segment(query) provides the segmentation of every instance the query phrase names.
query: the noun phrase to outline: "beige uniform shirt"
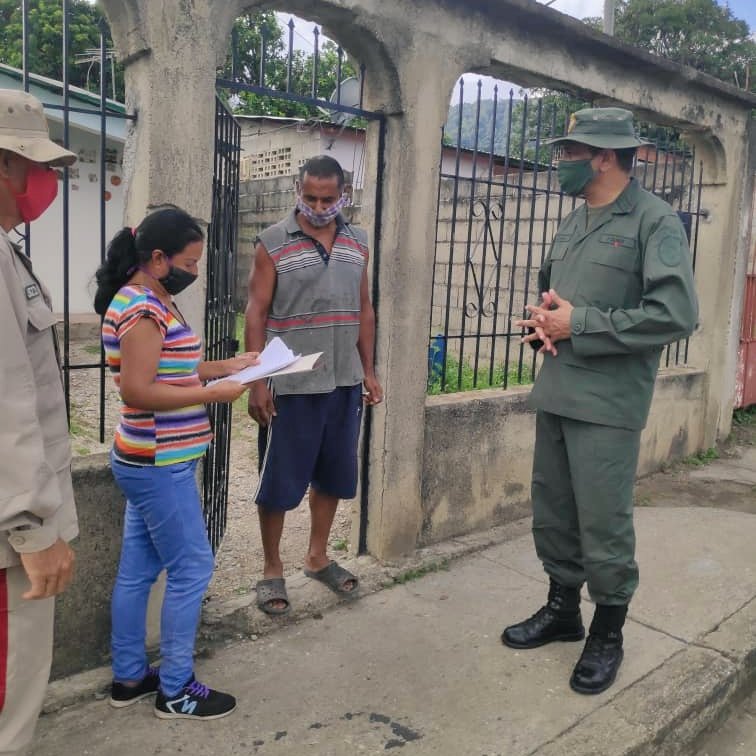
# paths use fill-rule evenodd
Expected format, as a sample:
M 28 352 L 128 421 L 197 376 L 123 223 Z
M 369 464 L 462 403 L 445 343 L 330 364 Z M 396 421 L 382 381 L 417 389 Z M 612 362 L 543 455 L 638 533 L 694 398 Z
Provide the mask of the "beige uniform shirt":
M 59 538 L 69 541 L 78 534 L 71 476 L 71 453 L 63 389 L 54 335 L 55 318 L 50 308 L 49 296 L 40 281 L 33 275 L 30 262 L 12 245 L 5 232 L 0 228 L 0 569 L 20 563 L 18 553 L 40 551 L 50 546 Z

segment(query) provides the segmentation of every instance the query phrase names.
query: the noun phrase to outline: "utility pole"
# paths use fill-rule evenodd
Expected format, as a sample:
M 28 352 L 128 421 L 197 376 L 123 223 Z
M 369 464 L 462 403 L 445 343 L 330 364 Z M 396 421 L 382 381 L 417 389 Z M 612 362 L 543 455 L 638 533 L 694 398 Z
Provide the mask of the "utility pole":
M 604 0 L 604 7 L 603 30 L 607 35 L 614 36 L 615 15 L 616 7 L 616 0 Z

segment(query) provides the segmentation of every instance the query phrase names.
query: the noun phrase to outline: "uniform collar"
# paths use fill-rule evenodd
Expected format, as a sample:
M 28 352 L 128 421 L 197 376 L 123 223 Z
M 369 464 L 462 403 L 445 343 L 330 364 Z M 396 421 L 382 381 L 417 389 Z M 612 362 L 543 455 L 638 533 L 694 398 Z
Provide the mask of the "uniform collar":
M 597 211 L 611 209 L 611 214 L 626 214 L 632 212 L 637 204 L 641 192 L 641 188 L 638 182 L 634 177 L 630 177 L 629 183 L 612 203 L 594 209 Z M 586 215 L 588 211 L 588 206 L 585 202 L 581 208 Z
M 613 214 L 628 214 L 634 210 L 638 202 L 641 192 L 641 188 L 636 178 L 630 176 L 630 181 L 623 191 L 616 199 L 613 204 L 612 211 Z

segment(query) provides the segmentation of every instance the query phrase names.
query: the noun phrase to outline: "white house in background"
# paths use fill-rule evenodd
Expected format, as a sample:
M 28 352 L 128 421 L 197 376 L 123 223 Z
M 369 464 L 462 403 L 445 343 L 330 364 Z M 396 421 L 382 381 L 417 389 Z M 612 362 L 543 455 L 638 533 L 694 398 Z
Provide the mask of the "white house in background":
M 78 155 L 78 160 L 69 170 L 69 310 L 72 316 L 92 313 L 92 278 L 101 258 L 100 223 L 100 196 L 105 192 L 106 241 L 121 227 L 123 221 L 124 197 L 122 162 L 127 120 L 113 115 L 126 113 L 124 105 L 108 99 L 105 107 L 110 115 L 106 116 L 105 185 L 101 185 L 100 166 L 100 114 L 69 112 L 69 149 Z M 59 169 L 59 193 L 52 207 L 31 226 L 30 251 L 35 270 L 50 290 L 55 311 L 62 314 L 64 305 L 63 222 L 63 170 Z M 46 105 L 63 106 L 62 82 L 31 74 L 29 92 Z M 69 87 L 69 105 L 73 108 L 97 110 L 100 98 L 78 87 Z M 23 89 L 22 71 L 0 63 L 0 89 Z M 52 139 L 63 144 L 63 110 L 53 107 L 45 107 Z
M 321 154 L 332 155 L 344 169 L 352 174 L 354 189 L 362 188 L 365 170 L 365 129 L 297 118 L 256 115 L 236 115 L 241 127 L 241 180 L 272 178 L 297 174 L 301 165 L 310 157 Z M 477 176 L 488 175 L 489 155 L 464 148 L 459 151 L 459 171 L 457 167 L 457 147 L 447 146 L 443 148 L 441 170 L 443 174 L 456 175 L 462 178 L 472 176 L 474 162 L 477 162 Z M 496 154 L 493 161 L 493 176 L 503 176 L 506 170 L 504 157 Z M 511 158 L 508 165 L 508 171 L 519 171 L 520 161 Z M 526 161 L 526 166 L 533 165 Z

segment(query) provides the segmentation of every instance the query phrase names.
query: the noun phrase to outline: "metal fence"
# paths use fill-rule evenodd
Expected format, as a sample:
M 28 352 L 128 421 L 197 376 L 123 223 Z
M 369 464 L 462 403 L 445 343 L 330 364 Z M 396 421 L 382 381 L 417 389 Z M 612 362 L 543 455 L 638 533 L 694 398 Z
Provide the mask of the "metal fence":
M 429 350 L 429 394 L 531 383 L 537 370 L 537 357 L 530 347 L 521 343 L 522 331 L 511 324 L 523 314 L 525 304 L 538 301 L 537 275 L 560 221 L 576 206 L 576 200 L 561 193 L 556 180 L 556 166 L 545 140 L 566 133 L 570 113 L 591 104 L 553 93 L 540 97 L 516 96 L 512 89 L 502 98 L 497 85 L 484 97 L 483 82 L 478 82 L 473 98 L 465 97 L 465 80 L 461 78 L 456 100 L 443 130 L 435 246 Z M 644 124 L 640 132 L 651 144 L 638 150 L 633 173 L 645 188 L 663 198 L 678 211 L 687 231 L 695 265 L 701 208 L 702 169 L 693 152 L 674 132 Z M 663 365 L 686 363 L 688 351 L 686 340 L 666 348 Z
M 78 371 L 97 374 L 86 381 L 89 387 L 98 386 L 96 427 L 100 442 L 105 439 L 105 393 L 106 373 L 102 350 L 97 361 L 83 358 L 90 352 L 72 354 L 72 290 L 80 277 L 72 274 L 73 253 L 85 254 L 74 246 L 75 221 L 72 215 L 72 196 L 80 187 L 78 178 L 82 162 L 92 163 L 87 179 L 100 189 L 85 212 L 88 230 L 97 229 L 96 241 L 85 251 L 91 263 L 90 278 L 104 258 L 107 240 L 106 204 L 112 194 L 107 188 L 108 175 L 118 163 L 118 157 L 108 145 L 108 123 L 114 119 L 134 120 L 135 116 L 126 113 L 122 104 L 106 97 L 113 76 L 112 49 L 108 48 L 108 29 L 104 22 L 100 25 L 99 50 L 86 50 L 86 62 L 91 66 L 99 64 L 99 92 L 92 92 L 70 84 L 69 67 L 76 53 L 71 44 L 71 2 L 62 0 L 60 63 L 61 80 L 52 79 L 46 71 L 35 71 L 36 52 L 33 48 L 36 31 L 30 18 L 30 0 L 23 0 L 19 5 L 22 23 L 21 69 L 13 67 L 10 60 L 1 60 L 4 86 L 16 86 L 35 95 L 41 100 L 49 119 L 53 121 L 53 137 L 65 147 L 79 153 L 79 163 L 71 167 L 57 169 L 60 181 L 59 216 L 52 210 L 44 217 L 45 233 L 40 235 L 38 225 L 17 230 L 18 240 L 38 271 L 42 267 L 46 273 L 43 278 L 61 292 L 53 299 L 54 310 L 62 313 L 61 336 L 61 354 L 67 410 L 71 418 L 72 376 Z M 94 151 L 81 149 L 71 141 L 74 129 L 84 130 L 89 134 L 96 132 L 97 147 Z

